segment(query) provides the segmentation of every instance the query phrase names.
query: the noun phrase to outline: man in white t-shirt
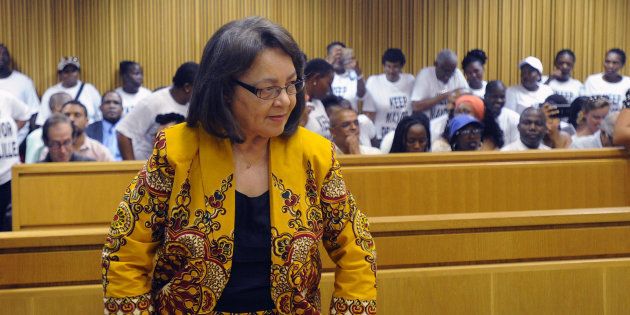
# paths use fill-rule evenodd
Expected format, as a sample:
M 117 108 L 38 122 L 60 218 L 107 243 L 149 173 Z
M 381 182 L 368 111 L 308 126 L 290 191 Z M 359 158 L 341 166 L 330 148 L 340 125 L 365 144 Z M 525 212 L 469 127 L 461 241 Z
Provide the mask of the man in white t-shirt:
M 548 150 L 551 148 L 543 144 L 543 139 L 547 131 L 545 114 L 542 110 L 536 107 L 528 107 L 523 110 L 518 124 L 519 138 L 520 139 L 501 148 L 501 151 L 521 151 L 537 149 Z
M 443 115 L 447 112 L 446 105 L 450 94 L 456 90 L 465 88 L 469 88 L 468 84 L 463 74 L 457 67 L 457 55 L 451 50 L 446 49 L 439 52 L 433 66 L 422 69 L 416 77 L 411 97 L 413 111 L 424 111 L 431 120 Z
M 623 107 L 623 102 L 626 93 L 630 88 L 630 77 L 622 75 L 621 71 L 625 64 L 626 60 L 626 55 L 624 51 L 618 48 L 613 48 L 608 51 L 605 57 L 604 66 L 605 71 L 601 73 L 590 75 L 585 82 L 584 89 L 585 96 L 606 96 L 611 104 L 610 111 L 620 111 Z
M 7 91 L 27 105 L 31 116 L 38 113 L 40 105 L 39 98 L 32 80 L 30 78 L 16 70 L 12 69 L 11 64 L 11 57 L 8 49 L 4 44 L 0 43 L 0 90 Z M 19 130 L 18 137 L 18 141 L 21 142 L 25 139 L 28 134 L 29 128 L 29 123 L 27 123 Z
M 339 108 L 331 112 L 330 121 L 330 131 L 338 152 L 342 154 L 381 154 L 380 150 L 374 147 L 361 145 L 359 138 L 360 130 L 358 116 L 354 110 L 349 108 Z
M 338 42 L 333 42 L 327 46 L 327 51 L 328 55 L 326 59 L 332 65 L 335 72 L 331 88 L 333 94 L 342 97 L 350 102 L 353 109 L 358 112 L 358 101 L 363 98 L 366 92 L 365 83 L 361 70 L 355 57 L 352 49 L 346 48 L 345 44 Z
M 122 99 L 123 114 L 129 113 L 139 101 L 151 94 L 150 90 L 142 86 L 143 82 L 143 69 L 136 61 L 121 61 L 119 67 L 119 72 L 122 82 L 122 86 L 115 89 Z
M 509 144 L 519 139 L 518 122 L 519 124 L 520 117 L 517 113 L 509 109 L 505 108 L 506 87 L 502 82 L 497 80 L 498 81 L 491 81 L 487 84 L 484 99 L 485 108 L 488 114 L 496 120 L 503 133 L 503 137 L 504 145 Z
M 411 103 L 410 99 L 414 83 L 414 78 L 412 74 L 402 73 L 402 69 L 405 64 L 406 60 L 404 55 L 400 49 L 391 48 L 386 50 L 382 58 L 382 62 L 384 73 L 377 75 L 369 76 L 366 86 L 367 91 L 363 106 L 363 112 L 373 121 L 376 128 L 376 138 L 380 140 L 390 131 L 395 130 L 398 123 L 402 118 L 411 114 Z
M 548 86 L 540 83 L 543 70 L 542 62 L 538 58 L 531 56 L 524 58 L 519 64 L 520 72 L 520 79 L 521 83 L 517 85 L 509 87 L 506 92 L 506 100 L 505 107 L 514 111 L 519 114 L 521 114 L 525 108 L 536 106 L 536 107 L 543 103 L 547 97 L 553 94 L 553 90 Z
M 11 170 L 14 164 L 20 164 L 18 134 L 18 129 L 22 127 L 30 117 L 30 112 L 27 105 L 9 93 L 5 91 L 0 90 L 0 231 L 7 231 L 11 229 Z
M 192 62 L 188 62 L 183 64 L 178 68 L 174 77 L 172 86 L 158 90 L 145 98 L 139 102 L 132 112 L 123 117 L 116 128 L 118 144 L 123 160 L 146 160 L 151 154 L 156 134 L 160 126 L 155 120 L 156 116 L 161 114 L 176 113 L 187 117 L 188 113 L 189 102 L 192 94 L 192 86 L 199 68 L 198 64 Z
M 62 57 L 57 67 L 58 75 L 60 82 L 47 89 L 42 97 L 42 104 L 48 104 L 51 96 L 58 92 L 64 92 L 69 94 L 74 99 L 79 101 L 86 106 L 90 122 L 98 121 L 102 118 L 99 108 L 101 100 L 101 96 L 98 90 L 92 84 L 83 82 L 79 79 L 81 68 L 78 57 L 71 56 L 67 57 Z M 40 110 L 36 120 L 36 124 L 41 126 L 51 114 L 49 106 L 40 106 Z

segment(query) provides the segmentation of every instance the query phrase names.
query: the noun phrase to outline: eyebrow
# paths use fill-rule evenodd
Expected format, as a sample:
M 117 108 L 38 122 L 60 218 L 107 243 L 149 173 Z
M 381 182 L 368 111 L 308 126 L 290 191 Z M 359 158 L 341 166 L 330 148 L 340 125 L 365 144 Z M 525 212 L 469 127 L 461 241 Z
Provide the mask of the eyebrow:
M 262 79 L 257 81 L 251 84 L 254 85 L 255 85 L 266 82 L 268 83 L 277 84 L 278 82 L 279 81 L 275 78 L 264 78 Z M 297 75 L 296 71 L 295 71 L 288 76 L 287 75 L 286 81 L 288 81 L 294 78 L 295 77 L 297 77 Z

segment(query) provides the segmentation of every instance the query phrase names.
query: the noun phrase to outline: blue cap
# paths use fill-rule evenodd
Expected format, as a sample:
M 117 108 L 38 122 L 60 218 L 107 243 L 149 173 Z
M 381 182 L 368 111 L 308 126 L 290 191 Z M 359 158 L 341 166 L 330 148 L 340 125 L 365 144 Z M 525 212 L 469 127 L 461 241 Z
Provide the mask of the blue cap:
M 459 114 L 454 117 L 450 122 L 448 126 L 449 130 L 448 137 L 449 135 L 449 141 L 453 139 L 454 135 L 461 129 L 471 124 L 474 124 L 483 129 L 483 124 L 473 117 L 467 114 Z

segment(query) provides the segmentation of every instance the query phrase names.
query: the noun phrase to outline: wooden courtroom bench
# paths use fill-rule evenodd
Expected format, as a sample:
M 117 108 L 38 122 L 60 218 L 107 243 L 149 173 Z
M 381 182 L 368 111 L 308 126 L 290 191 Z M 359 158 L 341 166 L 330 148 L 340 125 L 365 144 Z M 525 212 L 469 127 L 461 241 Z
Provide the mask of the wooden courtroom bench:
M 451 310 L 455 313 L 470 309 L 466 314 L 491 314 L 487 309 L 504 310 L 495 314 L 561 313 L 582 314 L 604 313 L 599 311 L 604 308 L 611 314 L 618 314 L 614 310 L 627 310 L 630 303 L 625 296 L 630 286 L 630 243 L 623 240 L 630 239 L 630 207 L 611 208 L 474 213 L 436 215 L 371 217 L 371 230 L 377 246 L 379 273 L 379 314 L 412 314 L 419 310 L 434 313 L 449 314 L 438 310 Z M 14 314 L 85 313 L 101 312 L 100 255 L 107 227 L 55 229 L 0 233 L 0 309 L 18 310 Z M 324 275 L 322 282 L 322 300 L 326 306 L 332 291 L 332 262 L 323 254 Z M 563 303 L 541 303 L 559 298 Z
M 404 154 L 373 156 L 340 156 L 347 185 L 356 197 L 358 204 L 370 217 L 387 216 L 562 209 L 630 206 L 630 188 L 628 184 L 630 161 L 626 152 L 619 149 L 602 149 L 598 150 L 557 150 L 546 152 L 511 152 Z M 13 168 L 13 230 L 79 226 L 104 226 L 110 221 L 114 210 L 131 179 L 143 165 L 141 161 L 112 163 L 80 163 L 18 165 Z

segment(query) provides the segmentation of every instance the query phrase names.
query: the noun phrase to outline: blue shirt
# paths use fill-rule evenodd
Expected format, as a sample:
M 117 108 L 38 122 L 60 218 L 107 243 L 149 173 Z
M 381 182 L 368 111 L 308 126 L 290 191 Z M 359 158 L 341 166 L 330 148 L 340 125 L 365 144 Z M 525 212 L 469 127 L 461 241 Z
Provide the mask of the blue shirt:
M 102 120 L 103 138 L 102 144 L 106 146 L 113 156 L 115 161 L 121 161 L 122 157 L 119 150 L 117 141 L 116 128 L 117 123 L 113 124 L 105 120 Z

